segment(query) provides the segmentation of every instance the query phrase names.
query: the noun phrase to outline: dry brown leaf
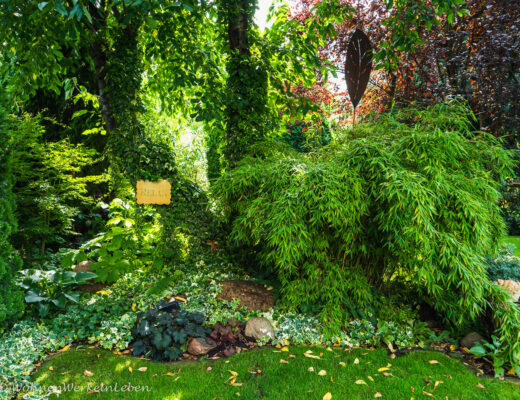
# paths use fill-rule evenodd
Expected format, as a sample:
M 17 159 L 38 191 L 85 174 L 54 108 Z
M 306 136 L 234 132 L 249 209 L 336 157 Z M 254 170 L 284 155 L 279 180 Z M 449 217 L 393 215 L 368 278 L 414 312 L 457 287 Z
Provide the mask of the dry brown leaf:
M 86 376 L 92 376 L 95 374 L 93 373 L 92 372 L 88 370 L 84 370 L 83 374 Z
M 147 367 L 141 367 L 137 369 L 139 370 L 137 371 L 143 372 L 147 371 Z
M 288 364 L 289 362 L 286 360 L 282 359 L 281 358 L 280 363 L 284 364 Z
M 296 355 L 291 354 L 290 353 L 289 358 L 296 358 Z
M 393 374 L 388 372 L 384 372 L 382 373 L 383 375 L 389 377 L 387 376 L 392 376 L 393 378 Z
M 422 392 L 422 393 L 427 396 L 431 397 L 435 397 L 433 394 L 425 391 Z
M 486 387 L 484 386 L 480 383 L 478 383 L 477 386 L 478 388 L 486 390 Z

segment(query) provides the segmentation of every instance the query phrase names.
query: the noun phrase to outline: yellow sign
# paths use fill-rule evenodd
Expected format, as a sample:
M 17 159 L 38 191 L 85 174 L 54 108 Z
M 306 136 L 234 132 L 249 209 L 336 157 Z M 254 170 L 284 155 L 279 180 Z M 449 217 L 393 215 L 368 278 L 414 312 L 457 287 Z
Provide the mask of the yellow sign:
M 162 205 L 170 204 L 171 198 L 171 184 L 167 180 L 163 180 L 155 182 L 141 180 L 137 182 L 137 203 L 140 204 L 164 204 Z

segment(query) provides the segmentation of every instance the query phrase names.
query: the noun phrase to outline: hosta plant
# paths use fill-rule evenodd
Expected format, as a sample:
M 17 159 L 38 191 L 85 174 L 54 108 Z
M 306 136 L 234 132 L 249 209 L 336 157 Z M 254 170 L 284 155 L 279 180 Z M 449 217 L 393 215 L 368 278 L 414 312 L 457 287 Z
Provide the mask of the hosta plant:
M 79 293 L 73 290 L 76 286 L 94 279 L 97 275 L 91 272 L 79 272 L 60 270 L 51 270 L 47 271 L 33 269 L 20 271 L 21 278 L 18 283 L 26 291 L 25 302 L 31 304 L 36 304 L 40 317 L 44 317 L 54 308 L 63 310 L 69 302 L 77 303 L 79 298 Z

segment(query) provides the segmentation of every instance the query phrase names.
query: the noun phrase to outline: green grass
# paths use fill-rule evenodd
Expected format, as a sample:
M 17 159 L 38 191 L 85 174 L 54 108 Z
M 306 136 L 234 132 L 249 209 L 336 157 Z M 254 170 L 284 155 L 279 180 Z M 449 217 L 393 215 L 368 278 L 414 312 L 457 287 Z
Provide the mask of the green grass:
M 504 238 L 503 242 L 507 243 L 512 244 L 515 246 L 515 256 L 520 257 L 520 236 L 506 236 L 508 237 Z
M 33 379 L 44 386 L 74 384 L 83 388 L 84 392 L 64 391 L 59 399 L 177 399 L 181 400 L 196 399 L 273 399 L 278 400 L 321 399 L 329 391 L 334 399 L 372 399 L 378 391 L 384 399 L 429 399 L 433 398 L 422 394 L 423 390 L 432 391 L 436 381 L 440 382 L 433 392 L 436 399 L 520 399 L 520 386 L 514 383 L 485 378 L 477 377 L 459 361 L 435 352 L 417 351 L 391 360 L 383 349 L 375 350 L 358 349 L 349 351 L 334 347 L 331 351 L 317 347 L 290 347 L 288 352 L 270 348 L 240 353 L 226 360 L 193 362 L 157 363 L 128 356 L 117 355 L 104 350 L 89 348 L 83 351 L 74 348 L 49 357 L 36 373 Z M 119 388 L 129 383 L 133 386 L 148 386 L 148 392 L 102 392 L 89 394 L 85 392 L 102 383 L 106 388 L 117 383 Z M 232 376 L 230 370 L 238 373 L 236 381 L 242 386 L 231 386 L 227 380 Z M 389 363 L 393 364 L 387 370 L 394 376 L 385 376 L 377 370 Z M 303 353 L 310 348 L 316 356 L 323 353 L 320 359 L 306 358 Z M 92 371 L 92 376 L 84 376 L 84 370 Z M 318 375 L 319 370 L 326 370 L 326 376 Z M 147 367 L 146 372 L 137 371 L 141 367 Z M 361 379 L 367 384 L 355 384 Z M 286 360 L 289 364 L 281 363 L 280 359 Z M 309 367 L 313 367 L 315 372 L 309 372 Z M 479 383 L 486 388 L 478 388 Z

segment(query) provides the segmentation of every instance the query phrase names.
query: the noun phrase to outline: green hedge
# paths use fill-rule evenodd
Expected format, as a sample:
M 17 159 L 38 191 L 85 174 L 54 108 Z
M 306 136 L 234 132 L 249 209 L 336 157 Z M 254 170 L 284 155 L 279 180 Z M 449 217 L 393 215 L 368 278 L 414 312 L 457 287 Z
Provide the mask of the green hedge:
M 23 294 L 15 284 L 14 281 L 17 272 L 21 266 L 21 259 L 12 247 L 9 241 L 10 236 L 16 229 L 16 221 L 14 216 L 15 202 L 12 192 L 13 176 L 13 171 L 11 170 L 12 152 L 11 146 L 14 135 L 16 135 L 16 124 L 0 105 L 0 283 L 0 333 L 4 330 L 22 315 L 24 307 Z

